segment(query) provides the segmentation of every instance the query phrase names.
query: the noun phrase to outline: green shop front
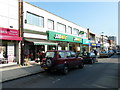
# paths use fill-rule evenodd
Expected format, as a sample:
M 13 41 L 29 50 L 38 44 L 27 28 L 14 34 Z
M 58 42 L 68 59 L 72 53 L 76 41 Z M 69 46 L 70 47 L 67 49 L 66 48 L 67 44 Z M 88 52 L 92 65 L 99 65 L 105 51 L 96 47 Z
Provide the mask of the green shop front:
M 69 50 L 77 52 L 79 52 L 81 47 L 80 46 L 82 43 L 82 38 L 70 35 L 56 32 L 50 31 L 47 32 L 48 38 L 48 40 L 53 41 L 58 43 L 58 45 L 57 49 L 60 50 Z
M 87 39 L 83 39 L 82 48 L 83 46 L 82 50 L 84 50 L 88 52 L 90 52 L 90 40 Z

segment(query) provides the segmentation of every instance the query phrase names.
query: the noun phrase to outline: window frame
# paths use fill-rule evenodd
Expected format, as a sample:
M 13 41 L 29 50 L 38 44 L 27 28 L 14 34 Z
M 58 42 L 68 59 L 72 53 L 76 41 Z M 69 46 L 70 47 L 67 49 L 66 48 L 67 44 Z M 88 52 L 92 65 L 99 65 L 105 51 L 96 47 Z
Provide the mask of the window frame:
M 48 19 L 47 20 L 47 28 L 53 30 L 54 30 L 54 20 Z M 49 28 L 48 25 L 48 21 L 52 21 L 53 23 L 53 28 Z
M 44 28 L 44 17 L 30 12 L 28 11 L 26 12 L 26 20 L 27 22 L 26 23 L 32 25 L 38 26 Z M 30 14 L 30 15 L 34 15 L 35 17 L 38 17 L 38 21 L 39 21 L 39 23 L 38 23 L 39 25 L 37 25 L 33 23 L 28 23 L 28 14 Z M 41 18 L 43 19 L 42 22 L 40 21 Z M 43 25 L 40 25 L 42 23 Z M 41 23 L 40 22 L 41 22 Z
M 59 22 L 57 22 L 57 31 L 64 32 L 65 34 L 66 30 L 66 25 Z M 65 26 L 65 30 L 63 31 L 58 30 L 58 24 L 61 25 Z
M 75 31 L 73 30 L 77 30 L 78 32 L 77 34 L 74 33 L 71 34 L 76 35 L 78 36 L 79 34 L 79 30 L 80 29 L 74 28 L 73 28 L 72 32 L 73 32 Z
M 66 28 L 66 33 L 71 34 L 72 34 L 72 27 L 70 26 L 68 26 L 67 30 Z M 68 31 L 70 27 L 70 30 L 71 28 L 70 32 Z

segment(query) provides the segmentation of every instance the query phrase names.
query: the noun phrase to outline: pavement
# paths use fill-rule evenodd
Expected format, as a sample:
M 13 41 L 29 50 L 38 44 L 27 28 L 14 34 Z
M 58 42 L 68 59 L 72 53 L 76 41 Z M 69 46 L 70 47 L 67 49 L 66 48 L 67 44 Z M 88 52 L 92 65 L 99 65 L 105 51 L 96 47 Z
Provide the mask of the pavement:
M 0 75 L 1 79 L 0 77 L 0 82 L 3 82 L 16 79 L 19 78 L 27 76 L 38 73 L 45 71 L 40 67 L 40 63 L 32 62 L 29 64 L 31 65 L 23 66 L 16 64 L 11 65 L 13 64 L 9 65 L 0 67 L 0 73 L 1 71 Z

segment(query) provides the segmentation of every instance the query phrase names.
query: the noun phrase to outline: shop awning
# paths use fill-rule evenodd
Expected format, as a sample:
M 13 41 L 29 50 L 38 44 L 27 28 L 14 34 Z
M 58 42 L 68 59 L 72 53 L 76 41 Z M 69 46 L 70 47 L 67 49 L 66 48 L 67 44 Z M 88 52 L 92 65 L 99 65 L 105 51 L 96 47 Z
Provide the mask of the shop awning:
M 18 37 L 10 36 L 1 35 L 0 38 L 0 39 L 5 40 L 12 40 L 21 41 L 22 39 L 22 37 Z
M 32 39 L 24 39 L 29 42 L 33 42 L 35 46 L 36 45 L 58 45 L 58 43 L 56 43 L 44 40 Z

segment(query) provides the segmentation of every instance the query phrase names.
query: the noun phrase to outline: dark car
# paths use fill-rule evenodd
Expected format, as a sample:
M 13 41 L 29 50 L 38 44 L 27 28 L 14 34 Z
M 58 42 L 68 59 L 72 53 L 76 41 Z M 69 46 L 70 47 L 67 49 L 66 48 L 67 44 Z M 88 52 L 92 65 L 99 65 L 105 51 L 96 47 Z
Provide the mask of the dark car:
M 120 55 L 120 50 L 117 50 L 116 53 L 116 55 Z
M 61 50 L 51 50 L 53 51 L 48 51 L 45 53 L 45 57 L 42 59 L 41 66 L 45 71 L 57 71 L 55 70 L 59 71 L 58 70 L 62 72 L 63 74 L 67 74 L 70 68 L 76 67 L 76 66 L 80 68 L 83 68 L 84 67 L 83 58 L 82 57 L 78 57 L 75 52 L 71 51 Z
M 111 56 L 108 51 L 101 51 L 100 53 L 100 57 L 110 57 Z
M 82 55 L 84 62 L 84 63 L 88 63 L 92 64 L 96 62 L 98 62 L 96 56 L 93 52 L 89 52 L 91 53 L 86 53 L 86 55 Z
M 108 50 L 109 56 L 113 56 L 114 55 L 114 51 L 112 50 Z

